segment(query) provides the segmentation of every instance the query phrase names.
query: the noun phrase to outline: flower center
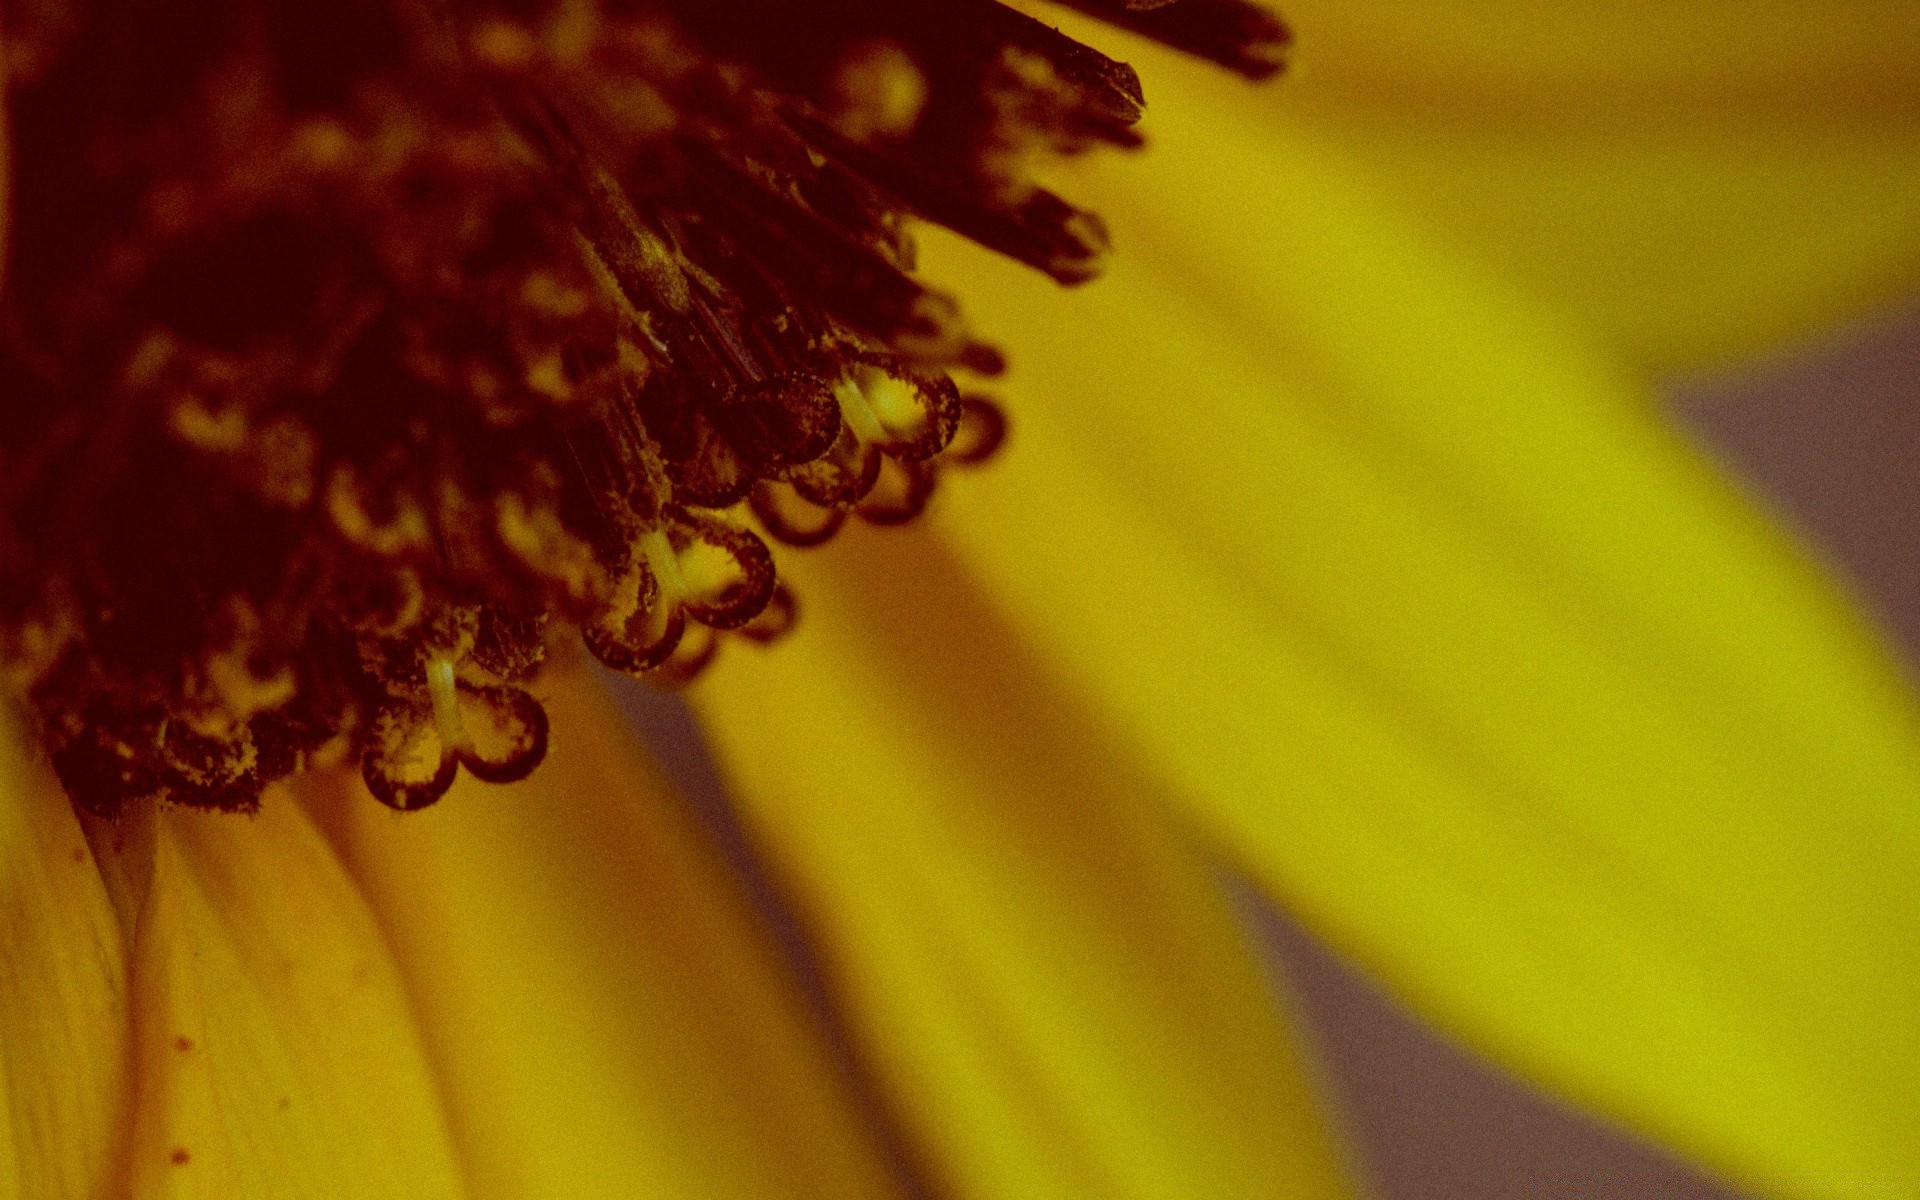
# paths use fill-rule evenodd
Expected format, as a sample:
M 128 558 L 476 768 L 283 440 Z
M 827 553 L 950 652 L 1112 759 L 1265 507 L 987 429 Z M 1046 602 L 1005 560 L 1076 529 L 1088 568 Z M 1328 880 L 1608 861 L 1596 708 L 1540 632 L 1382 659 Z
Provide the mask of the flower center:
M 990 454 L 1006 424 L 992 400 L 959 389 L 949 372 L 994 375 L 1000 356 L 970 336 L 952 300 L 913 277 L 909 220 L 933 220 L 1070 284 L 1092 277 L 1107 247 L 1102 224 L 1027 177 L 1036 156 L 1134 144 L 1143 97 L 1132 70 L 993 0 L 357 0 L 321 5 L 284 0 L 53 0 L 6 12 L 13 156 L 9 258 L 0 315 L 0 652 L 75 803 L 107 817 L 136 799 L 245 811 L 275 779 L 328 756 L 357 760 L 373 794 L 400 809 L 431 803 L 463 769 L 488 780 L 522 777 L 544 754 L 547 718 L 524 689 L 556 628 L 573 628 L 602 663 L 667 681 L 691 677 L 730 633 L 769 638 L 794 619 L 767 542 L 823 542 L 851 518 L 890 524 L 918 514 L 944 471 Z M 1259 78 L 1278 69 L 1285 29 L 1245 0 L 1071 0 L 1070 6 Z

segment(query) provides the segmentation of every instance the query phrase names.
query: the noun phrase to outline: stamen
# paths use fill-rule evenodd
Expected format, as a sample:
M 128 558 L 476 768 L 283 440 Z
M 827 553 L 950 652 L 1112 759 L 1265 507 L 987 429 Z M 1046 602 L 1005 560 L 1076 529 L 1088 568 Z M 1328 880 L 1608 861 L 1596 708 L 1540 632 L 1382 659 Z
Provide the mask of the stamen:
M 751 512 L 773 538 L 787 546 L 802 548 L 820 545 L 832 539 L 843 526 L 847 514 L 845 509 L 818 506 L 806 500 L 790 485 L 780 481 L 762 481 L 757 483 L 749 498 Z
M 496 784 L 513 782 L 526 777 L 542 762 L 548 746 L 549 728 L 545 711 L 531 695 L 518 687 L 463 687 L 471 709 L 484 719 L 482 726 L 490 735 L 484 739 L 474 737 L 460 752 L 461 762 L 471 774 L 482 781 Z
M 963 397 L 956 431 L 943 459 L 950 464 L 961 466 L 977 466 L 991 460 L 1003 446 L 1009 431 L 1008 419 L 1003 409 L 989 398 L 976 394 Z
M 526 691 L 512 686 L 473 684 L 459 679 L 455 658 L 439 652 L 428 657 L 424 667 L 426 706 L 395 704 L 376 719 L 373 740 L 362 762 L 362 776 L 373 796 L 401 811 L 411 811 L 435 802 L 453 786 L 461 765 L 484 782 L 505 783 L 526 777 L 546 755 L 549 725 L 544 710 Z M 466 717 L 470 709 L 488 734 L 484 747 Z M 431 762 L 431 773 L 422 769 Z
M 526 688 L 556 631 L 572 628 L 601 663 L 670 685 L 692 677 L 732 638 L 767 642 L 792 627 L 797 609 L 765 540 L 802 547 L 831 539 L 849 518 L 896 525 L 923 512 L 947 469 L 985 462 L 1007 432 L 998 404 L 957 389 L 948 372 L 999 375 L 1006 362 L 970 332 L 954 299 L 915 276 L 914 221 L 935 221 L 1070 285 L 1098 274 L 1110 242 L 1101 219 L 1035 184 L 1035 166 L 1064 153 L 1137 146 L 1145 95 L 1132 69 L 995 0 L 435 0 L 371 0 L 346 6 L 238 0 L 180 15 L 141 0 L 46 0 L 8 27 L 12 229 L 0 321 L 0 656 L 74 802 L 103 818 L 152 801 L 245 812 L 274 781 L 317 761 L 356 761 L 372 794 L 401 810 L 433 803 L 457 778 L 518 779 L 545 754 L 547 718 Z M 1248 0 L 1068 0 L 1070 6 L 1256 77 L 1277 70 L 1289 35 Z
M 909 523 L 923 512 L 934 491 L 936 479 L 933 469 L 924 462 L 888 458 L 874 488 L 856 510 L 864 520 L 874 525 L 893 526 Z
M 792 592 L 783 585 L 779 585 L 760 615 L 739 629 L 739 633 L 750 640 L 763 644 L 777 641 L 791 631 L 798 619 L 798 604 Z

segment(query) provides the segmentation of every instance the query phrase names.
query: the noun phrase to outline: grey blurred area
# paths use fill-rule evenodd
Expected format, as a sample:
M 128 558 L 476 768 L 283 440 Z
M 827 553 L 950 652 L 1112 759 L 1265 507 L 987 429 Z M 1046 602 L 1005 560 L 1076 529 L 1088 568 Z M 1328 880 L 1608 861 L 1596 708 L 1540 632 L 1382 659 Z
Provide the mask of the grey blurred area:
M 1237 888 L 1244 912 L 1278 978 L 1307 1018 L 1309 1050 L 1320 1064 L 1365 1185 L 1377 1200 L 1732 1200 L 1739 1195 L 1657 1149 L 1537 1092 L 1427 1028 L 1264 900 Z
M 1746 482 L 1756 496 L 1825 557 L 1878 621 L 1912 672 L 1920 663 L 1920 296 L 1907 303 L 1839 331 L 1814 344 L 1786 350 L 1741 368 L 1673 380 L 1669 388 L 1675 415 Z
M 1306 1036 L 1368 1189 L 1377 1200 L 1737 1200 L 1738 1195 L 1662 1151 L 1533 1090 L 1427 1028 L 1249 888 L 1230 885 L 1276 981 L 1308 1019 Z M 1826 557 L 1872 613 L 1909 664 L 1920 664 L 1920 383 L 1920 297 L 1911 304 L 1761 362 L 1672 381 L 1668 389 L 1673 415 L 1757 497 Z M 822 1008 L 830 1006 L 797 924 L 752 861 L 752 849 L 727 814 L 725 795 L 696 723 L 677 700 L 636 688 L 620 688 L 624 703 L 663 764 L 745 872 Z

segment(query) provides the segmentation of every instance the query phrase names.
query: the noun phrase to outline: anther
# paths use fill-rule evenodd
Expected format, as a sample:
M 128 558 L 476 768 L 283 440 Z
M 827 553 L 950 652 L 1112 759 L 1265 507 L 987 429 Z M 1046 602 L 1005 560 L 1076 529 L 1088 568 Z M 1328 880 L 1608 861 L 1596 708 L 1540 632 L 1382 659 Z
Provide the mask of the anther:
M 961 398 L 960 412 L 955 434 L 942 458 L 943 463 L 966 467 L 981 465 L 994 457 L 1002 447 L 1008 435 L 1008 418 L 1000 405 L 984 395 L 970 394 Z

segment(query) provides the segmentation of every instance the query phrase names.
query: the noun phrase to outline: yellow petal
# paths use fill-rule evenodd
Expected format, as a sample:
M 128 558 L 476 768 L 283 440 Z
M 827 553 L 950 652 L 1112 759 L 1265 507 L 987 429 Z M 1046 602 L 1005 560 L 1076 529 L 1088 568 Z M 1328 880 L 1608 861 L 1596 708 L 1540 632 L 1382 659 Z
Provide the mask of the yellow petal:
M 1920 66 L 1920 16 L 1902 0 L 1706 0 L 1679 6 L 1660 0 L 1484 0 L 1478 3 L 1409 5 L 1387 0 L 1292 0 L 1283 9 L 1296 34 L 1302 89 L 1349 107 L 1425 109 L 1430 119 L 1528 115 L 1542 121 L 1612 122 L 1639 113 L 1716 112 L 1729 120 L 1850 113 L 1890 121 L 1915 111 L 1914 70 Z
M 9 714 L 0 710 L 0 1114 L 0 1196 L 42 1200 L 86 1200 L 106 1194 L 122 1150 L 128 1091 L 126 1076 L 128 1014 L 125 943 L 85 840 L 59 785 L 40 763 L 31 762 L 17 743 Z
M 1033 668 L 1022 646 L 975 603 L 966 577 L 921 534 L 857 537 L 786 565 L 806 604 L 799 632 L 768 653 L 730 653 L 695 692 L 735 795 L 820 938 L 830 975 L 889 1098 L 942 1180 L 969 1197 L 1321 1197 L 1347 1194 L 1281 1009 L 1259 978 L 1211 873 L 1157 803 L 1158 784 L 1133 770 Z
M 1555 0 L 1509 0 L 1483 5 L 1412 5 L 1384 0 L 1308 0 L 1284 6 L 1299 35 L 1294 71 L 1272 87 L 1255 92 L 1129 42 L 1123 48 L 1148 80 L 1150 129 L 1175 139 L 1202 97 L 1214 123 L 1259 121 L 1315 137 L 1354 156 L 1404 212 L 1568 318 L 1582 321 L 1634 364 L 1660 371 L 1748 353 L 1863 312 L 1920 287 L 1920 8 L 1905 0 L 1766 0 L 1756 3 L 1559 3 Z
M 273 791 L 258 819 L 173 810 L 154 819 L 152 877 L 140 914 L 134 974 L 134 1068 L 138 1089 L 129 1166 L 131 1195 L 138 1197 L 325 1197 L 421 1200 L 464 1195 L 432 1076 L 384 939 L 329 848 L 286 794 Z
M 988 335 L 1004 337 L 1018 369 L 1020 420 L 1004 463 L 949 490 L 943 528 L 1007 616 L 1041 648 L 1055 686 L 1077 688 L 1225 846 L 1327 936 L 1447 1028 L 1537 1080 L 1733 1173 L 1769 1195 L 1873 1183 L 1909 1196 L 1920 1179 L 1920 955 L 1910 934 L 1920 919 L 1920 726 L 1905 685 L 1831 588 L 1683 448 L 1654 415 L 1652 398 L 1385 211 L 1338 160 L 1304 139 L 1215 125 L 1200 135 L 1164 139 L 1150 170 L 1113 172 L 1103 195 L 1126 250 L 1108 280 L 1068 299 L 1006 267 L 931 245 L 928 269 L 962 282 Z
M 1566 318 L 1583 323 L 1625 360 L 1649 372 L 1665 372 L 1750 355 L 1785 339 L 1808 336 L 1905 296 L 1920 286 L 1920 138 L 1907 131 L 1840 131 L 1792 126 L 1770 130 L 1676 128 L 1579 138 L 1511 136 L 1406 127 L 1330 130 L 1325 137 L 1356 155 L 1401 207 Z
M 503 788 L 464 782 L 430 811 L 395 817 L 357 787 L 318 797 L 393 941 L 427 1028 L 476 1196 L 484 1200 L 618 1196 L 855 1198 L 892 1194 L 892 1182 L 844 1082 L 751 908 L 688 812 L 641 755 L 616 712 L 577 671 L 560 670 L 542 685 L 553 727 L 551 756 L 528 781 Z

